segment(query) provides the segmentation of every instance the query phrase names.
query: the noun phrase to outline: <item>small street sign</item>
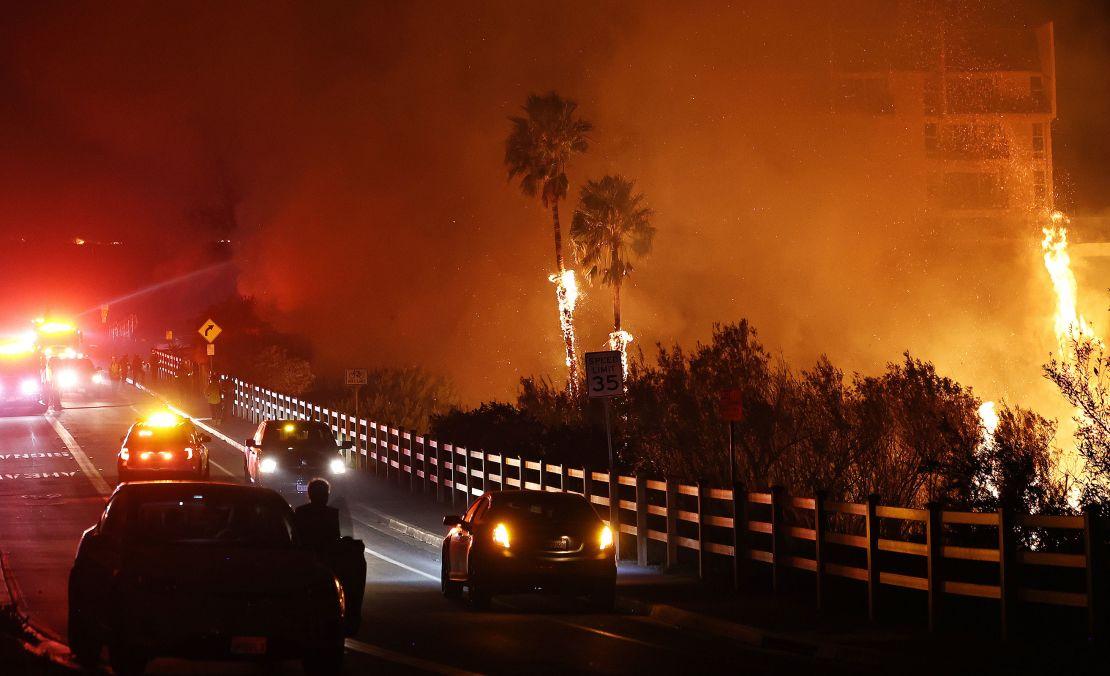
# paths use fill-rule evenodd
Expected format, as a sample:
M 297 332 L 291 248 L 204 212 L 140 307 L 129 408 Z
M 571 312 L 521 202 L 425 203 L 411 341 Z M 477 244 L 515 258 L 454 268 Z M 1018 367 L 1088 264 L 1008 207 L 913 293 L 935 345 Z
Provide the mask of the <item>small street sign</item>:
M 590 398 L 604 398 L 618 396 L 624 394 L 624 373 L 621 351 L 603 351 L 585 353 L 585 362 L 588 394 Z
M 210 356 L 214 356 L 215 354 L 215 348 L 214 344 L 210 343 L 206 346 L 207 348 L 207 355 Z
M 209 343 L 213 343 L 223 330 L 211 319 L 209 319 L 197 330 Z
M 742 393 L 741 389 L 732 388 L 722 390 L 719 395 L 719 414 L 723 420 L 731 422 L 737 422 L 743 420 L 743 410 Z
M 166 330 L 165 335 L 165 340 L 168 341 L 172 342 L 173 340 L 173 331 L 171 330 Z
M 107 324 L 109 312 L 109 304 L 103 304 L 100 309 L 101 315 L 101 324 Z
M 368 370 L 363 368 L 361 369 L 346 369 L 346 384 L 357 386 L 366 385 L 368 382 Z

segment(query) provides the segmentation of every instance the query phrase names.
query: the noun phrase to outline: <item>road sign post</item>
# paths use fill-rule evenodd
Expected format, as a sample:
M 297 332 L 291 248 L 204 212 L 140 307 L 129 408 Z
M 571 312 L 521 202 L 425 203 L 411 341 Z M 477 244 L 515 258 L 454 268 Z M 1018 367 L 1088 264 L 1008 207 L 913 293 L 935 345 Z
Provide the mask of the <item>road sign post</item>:
M 740 589 L 743 575 L 744 543 L 747 532 L 746 497 L 740 484 L 737 479 L 735 449 L 734 451 L 735 423 L 743 418 L 742 390 L 735 388 L 720 391 L 718 404 L 720 417 L 728 423 L 728 453 L 730 484 L 733 496 L 733 583 L 735 591 Z
M 345 381 L 347 385 L 354 387 L 354 406 L 355 428 L 355 447 L 357 452 L 361 455 L 360 444 L 360 436 L 361 432 L 359 419 L 360 397 L 361 386 L 368 384 L 368 371 L 364 368 L 357 368 L 353 369 L 346 369 L 345 374 Z
M 606 434 L 609 458 L 609 479 L 610 527 L 613 533 L 615 557 L 619 561 L 620 551 L 620 514 L 619 477 L 617 473 L 612 437 L 609 398 L 623 395 L 625 389 L 623 359 L 621 351 L 586 352 L 585 360 L 588 396 L 592 399 L 599 398 L 603 399 Z

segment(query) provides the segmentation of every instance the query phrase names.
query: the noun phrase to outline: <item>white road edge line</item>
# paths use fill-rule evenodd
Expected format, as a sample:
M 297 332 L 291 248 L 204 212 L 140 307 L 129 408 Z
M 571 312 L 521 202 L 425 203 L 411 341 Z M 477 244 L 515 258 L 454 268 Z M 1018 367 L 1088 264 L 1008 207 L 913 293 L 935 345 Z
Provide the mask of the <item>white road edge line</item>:
M 453 676 L 480 676 L 476 673 L 423 659 L 399 653 L 353 639 L 348 638 L 345 642 L 346 647 L 353 651 L 365 654 L 432 673 Z
M 48 413 L 43 416 L 48 421 L 76 461 L 82 471 L 87 477 L 96 491 L 102 495 L 110 495 L 113 491 L 87 455 L 69 432 L 53 414 Z
M 415 573 L 425 578 L 437 582 L 441 581 L 439 577 L 418 569 L 392 558 L 365 547 L 365 553 L 379 559 L 397 566 L 408 571 Z

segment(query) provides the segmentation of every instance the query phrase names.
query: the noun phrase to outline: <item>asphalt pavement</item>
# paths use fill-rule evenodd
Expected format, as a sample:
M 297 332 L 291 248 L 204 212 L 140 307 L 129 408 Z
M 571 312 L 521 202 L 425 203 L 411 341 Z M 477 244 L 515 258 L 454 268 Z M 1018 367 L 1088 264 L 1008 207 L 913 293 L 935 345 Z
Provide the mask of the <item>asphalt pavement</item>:
M 817 666 L 810 658 L 768 649 L 745 646 L 684 631 L 636 614 L 594 614 L 580 600 L 536 595 L 512 596 L 497 600 L 490 611 L 476 613 L 463 602 L 447 601 L 439 592 L 439 556 L 434 547 L 400 535 L 374 518 L 399 499 L 396 488 L 364 474 L 349 474 L 347 479 L 335 482 L 334 502 L 345 511 L 344 530 L 365 542 L 368 574 L 361 632 L 348 642 L 347 673 L 606 673 L 705 673 L 758 674 L 810 672 Z M 150 396 L 130 386 L 65 400 L 65 409 L 56 415 L 0 418 L 0 548 L 11 588 L 22 607 L 41 630 L 62 638 L 66 632 L 66 577 L 81 532 L 96 521 L 106 497 L 117 483 L 115 457 L 121 435 L 140 416 L 158 406 Z M 149 673 L 300 673 L 298 664 L 203 664 L 165 659 L 152 662 Z M 211 443 L 212 481 L 242 481 L 242 451 L 218 438 Z M 231 440 L 245 437 L 252 426 L 234 419 L 219 427 Z M 302 495 L 285 495 L 293 505 L 303 501 Z

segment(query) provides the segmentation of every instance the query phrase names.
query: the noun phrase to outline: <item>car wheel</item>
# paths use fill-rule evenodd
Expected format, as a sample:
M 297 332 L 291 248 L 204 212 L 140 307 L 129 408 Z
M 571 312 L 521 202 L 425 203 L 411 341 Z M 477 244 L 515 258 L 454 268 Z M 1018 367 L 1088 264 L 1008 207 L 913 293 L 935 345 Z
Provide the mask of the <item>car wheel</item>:
M 324 641 L 309 647 L 302 660 L 304 671 L 310 676 L 333 676 L 342 672 L 344 657 L 344 646 L 343 639 Z
M 441 567 L 441 591 L 444 597 L 451 599 L 459 599 L 462 595 L 463 585 L 459 582 L 449 580 L 449 569 L 450 571 L 449 561 L 446 552 L 443 553 Z
M 148 661 L 147 657 L 133 648 L 123 645 L 113 645 L 109 650 L 109 662 L 114 672 L 119 676 L 139 676 L 145 672 Z
M 488 610 L 490 606 L 492 598 L 486 586 L 475 573 L 472 567 L 469 567 L 467 577 L 468 597 L 471 607 L 475 610 Z
M 244 480 L 248 483 L 253 483 L 253 479 L 250 473 L 248 463 L 245 457 L 243 463 L 243 472 Z
M 607 581 L 596 584 L 590 595 L 590 600 L 591 604 L 596 611 L 608 613 L 614 611 L 616 586 L 615 581 Z
M 90 624 L 79 610 L 71 606 L 68 619 L 68 642 L 76 662 L 82 666 L 91 669 L 99 662 L 102 645 Z

